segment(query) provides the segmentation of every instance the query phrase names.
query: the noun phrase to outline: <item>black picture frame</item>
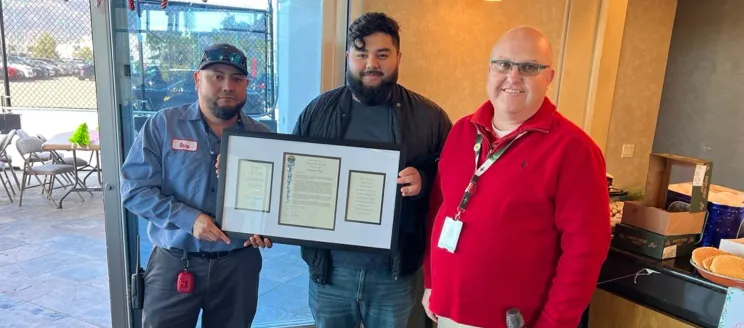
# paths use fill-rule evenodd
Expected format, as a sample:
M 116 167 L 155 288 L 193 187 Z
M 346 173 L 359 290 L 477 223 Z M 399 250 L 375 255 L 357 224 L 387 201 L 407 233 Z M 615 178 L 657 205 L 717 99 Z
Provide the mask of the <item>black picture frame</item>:
M 344 214 L 344 220 L 348 222 L 360 223 L 361 224 L 382 225 L 382 220 L 383 215 L 382 208 L 384 207 L 385 179 L 387 174 L 383 172 L 364 171 L 358 170 L 349 170 L 348 175 L 348 179 L 346 203 L 346 210 Z M 380 216 L 377 222 L 375 223 L 357 220 L 353 220 L 349 219 L 349 202 L 350 198 L 349 195 L 351 192 L 351 177 L 355 174 L 373 175 L 382 176 L 383 179 L 382 184 L 383 188 L 379 206 L 380 206 Z
M 398 172 L 406 166 L 406 151 L 404 145 L 386 143 L 327 138 L 298 136 L 291 134 L 284 134 L 269 132 L 247 131 L 234 129 L 224 130 L 220 147 L 221 160 L 218 170 L 219 174 L 217 198 L 217 206 L 215 218 L 217 227 L 222 228 L 223 224 L 225 200 L 227 173 L 227 159 L 232 137 L 245 137 L 259 139 L 274 140 L 298 143 L 304 143 L 310 145 L 329 145 L 345 147 L 395 151 L 399 153 L 398 166 Z M 342 250 L 373 253 L 385 253 L 398 249 L 400 226 L 400 215 L 402 200 L 401 192 L 395 192 L 395 203 L 393 212 L 390 248 L 380 248 L 329 242 L 268 235 L 261 236 L 270 239 L 273 243 L 293 245 L 305 247 Z M 229 237 L 244 240 L 249 239 L 254 234 L 230 231 L 224 231 Z M 276 164 L 283 164 L 274 162 L 273 179 L 283 179 L 277 173 L 283 171 L 276 168 Z M 345 220 L 345 210 L 341 214 L 337 209 L 336 214 L 336 222 Z M 265 159 L 257 158 L 258 161 L 266 161 Z M 347 170 L 356 170 L 352 167 Z M 347 173 L 341 171 L 342 175 Z

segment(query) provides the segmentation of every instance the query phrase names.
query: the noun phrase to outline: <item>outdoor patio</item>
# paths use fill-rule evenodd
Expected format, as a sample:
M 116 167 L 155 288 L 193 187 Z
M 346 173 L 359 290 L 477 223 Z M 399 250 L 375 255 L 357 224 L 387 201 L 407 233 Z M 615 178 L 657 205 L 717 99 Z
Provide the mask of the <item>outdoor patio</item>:
M 102 194 L 94 192 L 93 196 L 83 192 L 84 201 L 72 193 L 65 201 L 63 209 L 58 209 L 45 199 L 37 187 L 24 192 L 23 206 L 18 206 L 17 195 L 14 203 L 9 203 L 7 197 L 0 197 L 0 279 L 0 327 L 20 328 L 25 327 L 111 327 Z M 276 245 L 271 249 L 263 250 L 264 262 L 261 276 L 259 306 L 254 326 L 269 326 L 273 323 L 285 324 L 298 320 L 306 320 L 311 318 L 307 305 L 308 272 L 296 246 Z M 143 242 L 143 253 L 149 254 L 149 242 Z M 57 199 L 66 191 L 61 189 L 53 193 Z

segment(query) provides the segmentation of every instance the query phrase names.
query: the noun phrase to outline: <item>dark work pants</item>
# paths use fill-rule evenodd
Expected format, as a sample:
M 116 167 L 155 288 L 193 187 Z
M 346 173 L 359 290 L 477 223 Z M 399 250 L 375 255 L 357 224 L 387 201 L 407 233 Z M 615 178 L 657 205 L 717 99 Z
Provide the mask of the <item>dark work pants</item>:
M 262 264 L 260 250 L 250 247 L 217 259 L 206 259 L 190 257 L 188 271 L 194 275 L 194 292 L 186 294 L 177 292 L 176 285 L 178 276 L 184 269 L 183 261 L 177 253 L 155 247 L 148 262 L 144 277 L 145 281 L 144 302 L 142 319 L 144 328 L 184 328 L 196 326 L 200 310 L 203 310 L 202 319 L 202 328 L 223 327 L 250 327 L 256 312 L 257 306 L 259 275 Z

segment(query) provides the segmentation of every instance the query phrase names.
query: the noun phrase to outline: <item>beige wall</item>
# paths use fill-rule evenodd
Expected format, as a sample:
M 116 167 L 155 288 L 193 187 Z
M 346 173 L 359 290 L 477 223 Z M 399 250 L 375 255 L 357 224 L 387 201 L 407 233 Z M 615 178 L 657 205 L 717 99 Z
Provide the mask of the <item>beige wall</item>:
M 531 25 L 543 30 L 551 41 L 555 50 L 556 77 L 548 96 L 557 103 L 559 111 L 590 134 L 605 153 L 609 173 L 613 174 L 617 185 L 622 187 L 643 186 L 654 135 L 677 0 L 531 0 L 490 2 L 482 0 L 351 0 L 352 20 L 362 12 L 382 11 L 396 19 L 401 25 L 401 50 L 403 54 L 400 72 L 400 83 L 440 103 L 454 121 L 470 113 L 486 99 L 485 89 L 488 55 L 493 44 L 503 32 L 518 25 Z M 623 144 L 634 144 L 634 157 L 621 158 Z
M 401 45 L 402 59 L 399 78 L 401 84 L 434 100 L 448 112 L 453 121 L 472 112 L 487 99 L 485 85 L 490 49 L 501 34 L 518 25 L 532 25 L 545 31 L 554 46 L 554 63 L 558 63 L 561 50 L 561 41 L 566 5 L 566 0 L 528 0 L 492 2 L 481 0 L 352 0 L 352 7 L 358 12 L 382 11 L 396 19 L 401 26 Z
M 453 121 L 471 113 L 486 100 L 485 82 L 491 48 L 501 34 L 516 26 L 531 25 L 545 31 L 554 48 L 554 64 L 559 65 L 566 9 L 566 0 L 525 0 L 494 2 L 479 0 L 351 0 L 351 20 L 364 12 L 378 11 L 386 13 L 398 21 L 401 27 L 401 45 L 402 59 L 399 78 L 399 83 L 433 100 L 443 107 Z M 412 312 L 408 327 L 421 327 L 425 314 L 418 302 Z M 551 97 L 555 98 L 557 83 L 550 90 Z M 417 290 L 417 298 L 421 297 L 423 290 Z
M 676 0 L 629 0 L 624 29 L 610 122 L 605 153 L 608 171 L 615 176 L 616 184 L 622 187 L 644 187 L 648 164 L 648 155 L 651 153 L 659 108 L 676 9 Z M 634 144 L 634 156 L 629 158 L 621 158 L 623 144 Z

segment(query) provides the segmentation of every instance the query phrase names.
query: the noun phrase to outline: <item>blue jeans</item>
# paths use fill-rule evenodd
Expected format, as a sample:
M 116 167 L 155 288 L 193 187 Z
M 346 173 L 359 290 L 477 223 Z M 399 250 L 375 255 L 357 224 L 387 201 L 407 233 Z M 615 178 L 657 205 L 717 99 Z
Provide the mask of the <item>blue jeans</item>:
M 326 284 L 322 285 L 310 280 L 309 293 L 309 306 L 315 321 L 315 328 L 359 327 L 362 322 L 365 328 L 403 328 L 407 326 L 409 316 L 415 301 L 416 277 L 418 273 L 394 280 L 389 270 L 365 270 L 341 268 L 334 268 L 329 273 L 329 278 Z

